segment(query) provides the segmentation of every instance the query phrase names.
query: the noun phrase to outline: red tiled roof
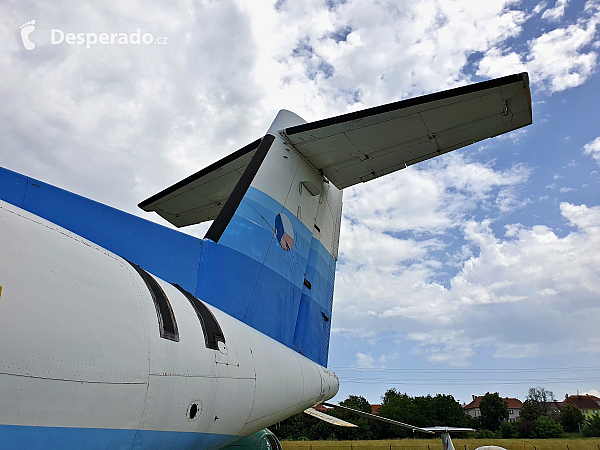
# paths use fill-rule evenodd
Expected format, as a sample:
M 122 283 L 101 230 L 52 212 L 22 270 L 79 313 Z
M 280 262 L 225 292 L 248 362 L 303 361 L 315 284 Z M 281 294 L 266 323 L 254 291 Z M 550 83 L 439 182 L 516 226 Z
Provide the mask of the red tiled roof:
M 518 409 L 522 408 L 523 403 L 518 399 L 514 398 L 504 398 L 503 400 L 508 404 L 508 408 L 511 409 Z
M 370 405 L 371 407 L 371 413 L 374 414 L 378 414 L 379 411 L 381 407 L 381 405 Z
M 566 398 L 565 401 L 566 403 L 570 403 L 574 405 L 580 409 L 600 409 L 600 399 L 592 395 L 587 394 L 585 395 L 572 395 Z
M 318 411 L 325 413 L 327 412 L 327 408 L 323 405 L 321 404 L 319 404 L 313 407 L 313 408 Z
M 508 398 L 503 398 L 504 402 L 508 404 L 507 405 L 509 409 L 519 409 L 522 407 L 523 403 L 519 400 L 515 398 L 510 398 L 506 397 Z M 473 401 L 463 407 L 463 409 L 467 410 L 481 407 L 480 406 L 480 403 L 483 397 L 484 396 L 477 396 Z

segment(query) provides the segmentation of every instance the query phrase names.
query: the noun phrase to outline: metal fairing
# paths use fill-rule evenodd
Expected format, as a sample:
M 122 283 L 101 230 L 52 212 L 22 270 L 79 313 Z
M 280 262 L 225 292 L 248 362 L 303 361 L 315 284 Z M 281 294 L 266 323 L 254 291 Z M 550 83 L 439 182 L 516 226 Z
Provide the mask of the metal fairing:
M 169 283 L 151 274 L 168 299 L 177 320 L 179 342 L 161 338 L 156 308 L 148 287 L 136 269 L 119 256 L 61 227 L 15 206 L 0 201 L 0 270 L 3 288 L 0 303 L 0 378 L 0 432 L 2 445 L 11 448 L 208 448 L 221 447 L 270 425 L 334 395 L 339 387 L 337 377 L 319 365 L 212 306 L 206 306 L 220 327 L 225 341 L 219 341 L 217 350 L 205 347 L 202 327 L 193 305 L 181 291 Z

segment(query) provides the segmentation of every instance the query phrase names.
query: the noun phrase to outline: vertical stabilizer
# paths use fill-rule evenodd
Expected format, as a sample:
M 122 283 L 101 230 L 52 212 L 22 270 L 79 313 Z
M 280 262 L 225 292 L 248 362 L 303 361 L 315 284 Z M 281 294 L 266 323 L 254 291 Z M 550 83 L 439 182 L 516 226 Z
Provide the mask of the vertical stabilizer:
M 278 114 L 206 235 L 197 293 L 201 298 L 232 313 L 236 317 L 321 364 L 326 366 L 333 295 L 333 288 L 341 219 L 342 193 L 285 140 L 280 130 L 304 123 L 300 117 L 283 109 Z
M 443 450 L 455 450 L 449 432 L 443 432 L 445 433 L 441 433 L 441 438 L 443 446 Z

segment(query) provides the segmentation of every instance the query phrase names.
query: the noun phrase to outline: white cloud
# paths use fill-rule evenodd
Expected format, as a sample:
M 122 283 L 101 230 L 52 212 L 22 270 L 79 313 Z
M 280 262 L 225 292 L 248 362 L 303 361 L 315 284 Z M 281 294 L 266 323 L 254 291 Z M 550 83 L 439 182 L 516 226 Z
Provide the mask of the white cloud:
M 600 163 L 600 137 L 597 137 L 596 139 L 584 145 L 584 154 L 590 156 L 591 156 L 596 160 L 599 165 Z
M 467 362 L 470 357 L 474 356 L 473 348 L 484 343 L 486 339 L 475 342 L 462 331 L 448 330 L 437 331 L 437 330 L 426 332 L 409 333 L 408 338 L 420 344 L 413 349 L 413 353 L 420 353 L 425 355 L 429 361 L 436 363 L 444 363 L 450 366 L 468 366 Z
M 367 0 L 341 2 L 332 10 L 325 9 L 321 1 L 283 2 L 271 25 L 264 32 L 261 47 L 268 47 L 272 58 L 279 63 L 267 66 L 277 73 L 278 82 L 271 84 L 268 102 L 279 102 L 283 91 L 287 94 L 293 93 L 291 101 L 301 115 L 317 118 L 323 117 L 332 111 L 343 112 L 450 87 L 465 83 L 470 78 L 460 73 L 470 54 L 487 49 L 489 45 L 520 34 L 525 12 L 511 8 L 515 2 L 507 0 L 498 0 L 476 4 L 443 2 L 427 0 L 416 3 L 407 1 L 374 3 Z M 255 18 L 263 15 L 257 8 Z
M 545 1 L 543 1 L 536 5 L 532 12 L 534 13 L 532 14 L 537 14 L 546 8 L 547 4 L 547 2 Z
M 253 79 L 253 69 L 256 65 L 254 40 L 246 16 L 230 2 L 211 2 L 187 11 L 152 3 L 112 4 L 97 10 L 87 4 L 65 2 L 51 6 L 7 4 L 0 6 L 3 51 L 0 90 L 3 101 L 0 110 L 0 132 L 3 137 L 3 165 L 135 213 L 139 201 L 247 143 L 263 132 L 268 119 L 256 129 L 253 120 L 262 89 Z M 48 36 L 52 27 L 75 32 L 149 30 L 156 36 L 168 36 L 169 45 L 128 45 L 98 46 L 88 49 L 84 46 L 50 45 Z M 11 18 L 34 17 L 38 20 L 32 39 L 37 39 L 37 48 L 27 53 L 13 35 L 19 24 L 6 21 Z M 237 30 L 231 34 L 223 23 Z
M 357 353 L 356 354 L 356 359 L 358 367 L 363 368 L 374 368 L 376 367 L 375 363 L 376 361 L 374 357 L 373 357 L 369 354 L 359 352 Z
M 585 82 L 594 71 L 597 63 L 597 54 L 593 51 L 587 51 L 587 46 L 595 42 L 596 28 L 600 20 L 600 9 L 597 4 L 589 0 L 584 7 L 585 15 L 574 24 L 554 29 L 530 40 L 527 53 L 520 54 L 515 51 L 503 46 L 489 48 L 479 63 L 478 75 L 493 77 L 505 75 L 519 71 L 529 71 L 532 82 L 541 88 L 550 92 L 555 92 L 578 86 Z M 544 12 L 542 17 L 551 18 L 558 18 L 563 15 L 567 1 L 558 0 L 555 8 Z
M 360 219 L 360 225 L 378 231 L 399 232 L 411 230 L 441 230 L 458 226 L 464 214 L 474 207 L 476 203 L 487 199 L 492 191 L 499 188 L 504 188 L 503 195 L 506 206 L 514 202 L 514 192 L 508 188 L 526 181 L 532 170 L 522 165 L 515 165 L 507 170 L 495 171 L 492 163 L 485 164 L 471 160 L 460 153 L 451 153 L 430 162 L 427 170 L 410 167 L 394 174 L 351 188 L 344 195 L 344 215 L 351 221 Z
M 467 363 L 478 346 L 493 347 L 496 357 L 529 357 L 576 352 L 600 351 L 590 337 L 589 330 L 594 328 L 595 318 L 600 311 L 596 301 L 600 293 L 600 208 L 561 202 L 560 213 L 574 228 L 566 236 L 560 237 L 551 229 L 542 225 L 527 227 L 516 224 L 507 227 L 504 238 L 497 237 L 492 230 L 490 221 L 466 221 L 462 235 L 477 252 L 463 260 L 462 269 L 451 278 L 448 288 L 435 282 L 435 271 L 429 265 L 432 254 L 396 271 L 381 271 L 374 267 L 352 268 L 352 264 L 345 263 L 341 266 L 336 297 L 336 315 L 359 328 L 375 330 L 403 330 L 407 339 L 415 341 L 417 351 L 432 361 L 458 365 Z M 364 310 L 367 306 L 378 315 L 368 317 L 350 312 Z M 372 252 L 376 254 L 381 248 L 372 247 Z
M 592 73 L 596 66 L 597 55 L 594 51 L 585 52 L 586 46 L 593 42 L 596 34 L 596 28 L 600 20 L 600 13 L 596 8 L 589 17 L 567 27 L 554 29 L 529 42 L 529 51 L 526 64 L 527 69 L 531 71 L 534 81 L 551 92 L 559 91 L 581 85 Z
M 560 20 L 563 16 L 565 12 L 566 7 L 569 1 L 570 0 L 556 0 L 556 4 L 555 4 L 554 8 L 548 9 L 540 16 L 544 19 L 552 21 L 556 21 Z
M 531 199 L 527 198 L 521 199 L 519 190 L 514 186 L 510 186 L 505 188 L 500 189 L 497 197 L 495 203 L 500 212 L 510 212 L 516 209 L 524 208 L 531 203 Z
M 587 233 L 598 231 L 598 227 L 600 226 L 600 207 L 589 208 L 585 205 L 580 205 L 578 206 L 567 203 L 561 203 L 560 208 L 562 213 L 572 226 L 577 227 Z
M 487 51 L 479 63 L 477 74 L 493 78 L 514 73 L 526 72 L 527 68 L 522 60 L 522 57 L 514 51 L 507 52 L 499 48 L 492 48 Z

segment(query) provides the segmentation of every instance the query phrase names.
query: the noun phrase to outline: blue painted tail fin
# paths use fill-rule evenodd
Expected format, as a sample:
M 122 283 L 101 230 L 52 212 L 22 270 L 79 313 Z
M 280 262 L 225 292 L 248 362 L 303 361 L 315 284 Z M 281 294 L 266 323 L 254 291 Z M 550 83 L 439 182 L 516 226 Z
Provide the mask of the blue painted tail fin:
M 292 147 L 285 142 L 278 130 L 304 122 L 299 117 L 287 111 L 281 111 L 266 135 L 261 141 L 248 165 L 207 233 L 199 273 L 197 295 L 208 302 L 229 312 L 244 322 L 323 365 L 327 364 L 335 271 L 341 216 L 342 192 L 333 186 Z

